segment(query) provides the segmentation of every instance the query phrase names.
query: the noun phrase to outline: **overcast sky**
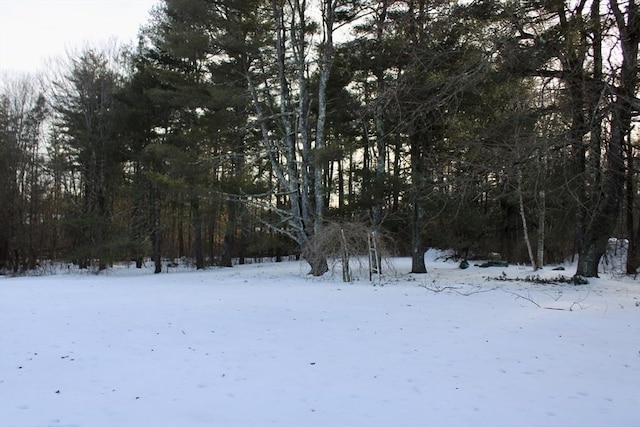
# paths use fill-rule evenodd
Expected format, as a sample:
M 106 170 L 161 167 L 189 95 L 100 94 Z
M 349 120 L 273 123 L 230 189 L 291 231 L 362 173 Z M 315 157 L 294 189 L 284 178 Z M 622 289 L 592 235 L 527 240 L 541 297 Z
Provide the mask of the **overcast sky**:
M 148 22 L 148 11 L 160 0 L 0 0 L 0 71 L 19 72 L 33 72 L 44 67 L 47 59 L 64 56 L 66 52 L 88 45 L 102 45 L 115 36 L 119 42 L 134 41 L 140 25 Z

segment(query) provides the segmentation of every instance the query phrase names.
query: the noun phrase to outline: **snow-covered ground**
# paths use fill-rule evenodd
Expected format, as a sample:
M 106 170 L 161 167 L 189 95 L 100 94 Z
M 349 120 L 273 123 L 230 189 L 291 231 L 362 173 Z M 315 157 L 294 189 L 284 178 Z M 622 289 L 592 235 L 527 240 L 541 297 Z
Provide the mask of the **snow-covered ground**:
M 363 280 L 345 285 L 338 273 L 317 279 L 307 276 L 305 264 L 296 262 L 245 265 L 232 268 L 159 274 L 122 267 L 97 276 L 79 273 L 0 279 L 0 425 L 4 427 L 79 426 L 87 427 L 308 426 L 382 427 L 399 426 L 546 426 L 640 426 L 640 281 L 627 278 L 600 278 L 582 286 L 487 280 L 486 276 L 524 277 L 532 273 L 527 267 L 457 269 L 457 264 L 429 258 L 427 275 L 409 275 L 409 260 L 395 259 L 397 275 L 384 277 L 380 287 Z M 544 270 L 543 278 L 573 273 Z

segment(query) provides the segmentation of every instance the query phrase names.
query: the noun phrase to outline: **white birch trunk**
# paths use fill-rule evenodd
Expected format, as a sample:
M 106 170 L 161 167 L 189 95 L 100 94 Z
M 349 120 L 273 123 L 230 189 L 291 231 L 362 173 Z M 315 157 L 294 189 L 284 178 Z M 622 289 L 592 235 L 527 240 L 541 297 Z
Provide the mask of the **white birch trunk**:
M 529 237 L 523 199 L 522 192 L 522 173 L 520 169 L 518 169 L 517 174 L 517 190 L 519 202 L 519 209 L 521 217 L 523 228 L 523 232 L 525 243 L 527 248 L 530 261 L 533 269 L 537 270 L 536 262 Z

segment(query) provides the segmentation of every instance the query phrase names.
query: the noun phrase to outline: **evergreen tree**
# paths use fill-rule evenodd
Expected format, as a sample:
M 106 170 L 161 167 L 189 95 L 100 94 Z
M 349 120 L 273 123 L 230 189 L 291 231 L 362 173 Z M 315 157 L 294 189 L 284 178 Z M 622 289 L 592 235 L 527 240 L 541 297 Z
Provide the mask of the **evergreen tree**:
M 79 184 L 76 204 L 70 205 L 65 220 L 68 233 L 73 236 L 74 258 L 83 268 L 96 263 L 99 269 L 104 269 L 115 255 L 113 245 L 120 236 L 113 221 L 116 196 L 122 181 L 124 155 L 119 125 L 114 119 L 115 113 L 120 106 L 114 96 L 120 84 L 120 78 L 112 69 L 107 54 L 88 49 L 71 61 L 65 75 L 55 83 L 55 89 L 52 102 L 56 113 L 55 124 L 60 136 L 60 146 L 69 159 L 68 167 L 73 179 L 77 179 Z

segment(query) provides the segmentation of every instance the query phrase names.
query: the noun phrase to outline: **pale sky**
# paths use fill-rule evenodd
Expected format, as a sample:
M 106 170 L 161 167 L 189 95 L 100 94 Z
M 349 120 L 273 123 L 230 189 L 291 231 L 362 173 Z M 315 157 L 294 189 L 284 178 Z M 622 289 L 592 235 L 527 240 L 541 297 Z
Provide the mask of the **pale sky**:
M 123 43 L 135 40 L 140 25 L 147 23 L 150 9 L 161 0 L 0 0 L 0 72 L 16 72 L 21 73 L 34 72 L 44 68 L 47 60 L 64 57 L 67 51 L 73 51 L 85 46 L 101 46 L 114 37 Z

